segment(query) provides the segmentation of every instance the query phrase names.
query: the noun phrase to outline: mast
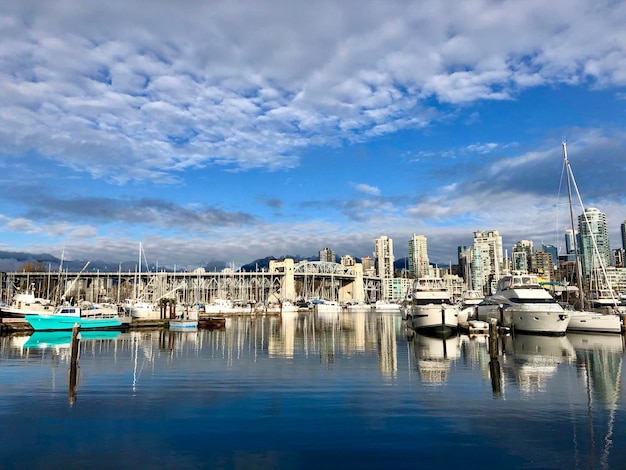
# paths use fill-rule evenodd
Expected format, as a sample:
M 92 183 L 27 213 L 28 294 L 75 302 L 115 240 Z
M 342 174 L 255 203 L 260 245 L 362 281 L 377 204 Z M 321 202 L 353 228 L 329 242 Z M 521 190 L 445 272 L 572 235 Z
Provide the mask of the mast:
M 582 270 L 576 236 L 572 200 L 571 183 L 570 178 L 573 178 L 567 154 L 566 142 L 564 139 L 562 143 L 564 159 L 564 164 L 566 172 L 570 218 L 573 238 L 575 258 L 575 263 L 577 271 L 577 281 L 579 293 L 580 306 L 580 310 L 584 310 L 584 294 L 582 280 Z

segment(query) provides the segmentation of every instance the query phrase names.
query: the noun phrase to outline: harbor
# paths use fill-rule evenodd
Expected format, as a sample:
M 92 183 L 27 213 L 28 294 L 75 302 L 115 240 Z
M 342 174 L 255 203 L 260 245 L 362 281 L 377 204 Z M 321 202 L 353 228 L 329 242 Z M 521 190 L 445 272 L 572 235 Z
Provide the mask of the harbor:
M 461 332 L 447 337 L 428 336 L 409 328 L 399 313 L 319 313 L 312 311 L 260 316 L 227 316 L 225 328 L 186 332 L 147 328 L 108 332 L 80 332 L 79 341 L 72 343 L 72 333 L 37 332 L 30 335 L 16 334 L 0 338 L 1 419 L 11 422 L 11 432 L 24 438 L 0 440 L 0 453 L 7 462 L 19 462 L 22 467 L 60 467 L 70 459 L 78 466 L 96 466 L 104 458 L 110 466 L 125 468 L 130 461 L 141 467 L 180 466 L 222 468 L 415 468 L 416 463 L 431 468 L 484 468 L 486 454 L 506 468 L 623 468 L 626 454 L 620 443 L 626 435 L 626 414 L 623 406 L 624 336 L 572 333 L 561 336 L 502 334 L 494 340 Z M 36 441 L 39 452 L 28 451 Z

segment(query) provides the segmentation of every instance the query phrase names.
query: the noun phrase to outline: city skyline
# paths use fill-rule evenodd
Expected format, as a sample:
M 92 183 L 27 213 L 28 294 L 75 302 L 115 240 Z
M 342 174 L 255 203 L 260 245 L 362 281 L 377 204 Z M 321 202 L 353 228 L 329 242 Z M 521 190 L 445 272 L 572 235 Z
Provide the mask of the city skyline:
M 430 263 L 456 263 L 458 246 L 471 245 L 474 232 L 498 230 L 506 248 L 526 239 L 565 250 L 563 234 L 570 226 L 562 168 L 562 139 L 567 138 L 569 157 L 585 207 L 596 207 L 606 215 L 611 250 L 617 248 L 626 214 L 623 177 L 626 166 L 626 30 L 626 4 L 593 0 L 544 2 L 443 1 L 432 4 L 405 2 L 320 2 L 310 3 L 241 1 L 173 4 L 161 0 L 92 4 L 71 0 L 63 2 L 6 2 L 0 6 L 2 21 L 0 53 L 0 162 L 3 196 L 0 200 L 0 250 L 43 253 L 75 259 L 135 260 L 140 241 L 149 261 L 165 266 L 198 267 L 214 259 L 238 265 L 269 256 L 313 256 L 325 247 L 360 258 L 373 255 L 374 241 L 384 235 L 395 241 L 395 257 L 406 258 L 413 233 L 426 236 Z

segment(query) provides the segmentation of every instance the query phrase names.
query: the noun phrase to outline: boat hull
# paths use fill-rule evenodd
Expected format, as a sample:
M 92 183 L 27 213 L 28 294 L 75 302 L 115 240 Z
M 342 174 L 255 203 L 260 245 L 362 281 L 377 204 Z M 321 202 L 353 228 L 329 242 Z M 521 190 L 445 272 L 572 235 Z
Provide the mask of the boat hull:
M 570 322 L 566 331 L 592 332 L 605 333 L 622 333 L 622 322 L 619 315 L 611 314 L 604 314 L 592 312 L 572 312 Z
M 450 305 L 430 304 L 428 305 L 415 305 L 407 310 L 407 324 L 413 329 L 419 331 L 424 331 L 437 334 L 444 334 L 453 332 L 458 329 L 458 316 L 459 310 L 456 306 Z
M 79 325 L 81 329 L 110 329 L 121 328 L 122 324 L 119 318 L 115 317 L 109 318 L 85 318 L 72 316 L 52 315 L 30 315 L 25 318 L 35 331 L 45 331 L 72 330 L 75 324 Z
M 169 330 L 188 331 L 193 331 L 197 330 L 198 326 L 198 320 L 171 320 L 169 323 Z

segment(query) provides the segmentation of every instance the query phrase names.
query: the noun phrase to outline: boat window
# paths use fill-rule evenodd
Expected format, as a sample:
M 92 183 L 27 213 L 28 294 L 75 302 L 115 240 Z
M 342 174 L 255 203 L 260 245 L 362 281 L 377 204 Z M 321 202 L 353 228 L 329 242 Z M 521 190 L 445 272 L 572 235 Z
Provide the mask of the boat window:
M 511 298 L 510 301 L 517 304 L 524 304 L 528 303 L 537 304 L 553 304 L 558 302 L 554 299 L 550 298 L 535 298 L 537 299 L 527 298 L 522 299 L 520 298 Z

